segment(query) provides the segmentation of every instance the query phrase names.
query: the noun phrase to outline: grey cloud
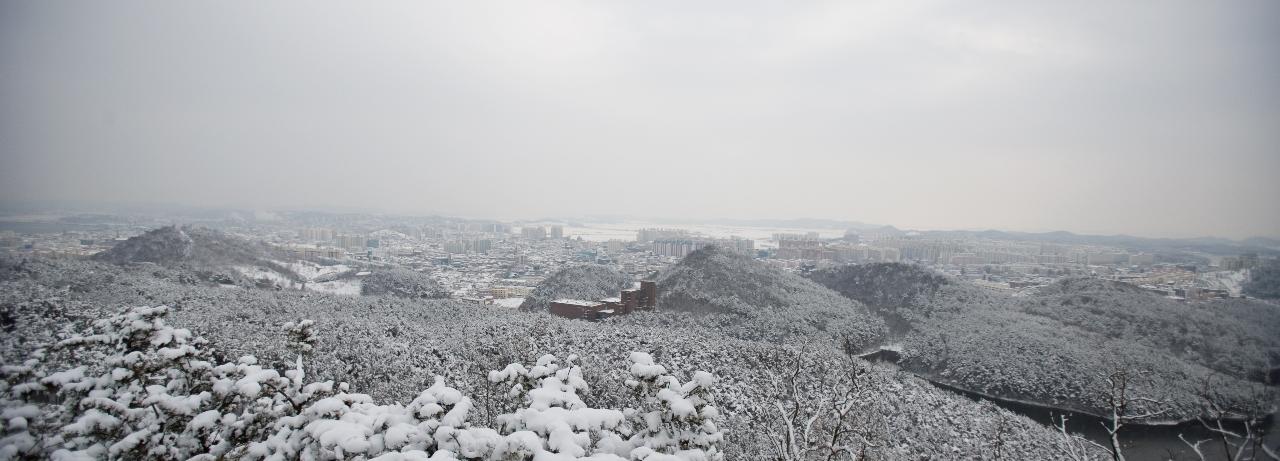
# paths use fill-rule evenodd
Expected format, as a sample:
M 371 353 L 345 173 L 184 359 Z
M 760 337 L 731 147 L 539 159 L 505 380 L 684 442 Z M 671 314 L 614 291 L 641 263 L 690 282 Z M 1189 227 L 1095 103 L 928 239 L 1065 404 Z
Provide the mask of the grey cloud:
M 0 194 L 13 199 L 171 200 L 201 205 L 263 207 L 362 207 L 391 211 L 522 217 L 608 213 L 674 217 L 829 217 L 929 228 L 1057 229 L 1154 235 L 1277 235 L 1280 159 L 1280 4 L 1273 2 L 845 2 L 788 4 L 756 2 L 319 2 L 54 2 L 0 4 Z

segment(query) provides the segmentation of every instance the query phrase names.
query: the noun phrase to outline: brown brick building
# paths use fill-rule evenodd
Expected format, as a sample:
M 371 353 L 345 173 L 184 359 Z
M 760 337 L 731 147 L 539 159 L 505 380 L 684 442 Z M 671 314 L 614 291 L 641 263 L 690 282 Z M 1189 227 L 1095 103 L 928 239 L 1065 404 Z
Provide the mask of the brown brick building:
M 572 319 L 595 320 L 607 317 L 614 314 L 614 310 L 608 308 L 609 306 L 602 302 L 567 299 L 558 299 L 550 302 L 550 312 L 554 315 Z
M 657 290 L 655 281 L 641 281 L 640 283 L 638 303 L 640 308 L 649 309 L 656 307 Z
M 598 301 L 591 301 L 571 299 L 558 299 L 550 302 L 550 312 L 554 315 L 572 319 L 597 320 L 619 315 L 627 315 L 638 310 L 647 310 L 655 308 L 657 294 L 656 283 L 652 281 L 641 281 L 639 287 L 621 290 L 620 296 L 602 299 Z

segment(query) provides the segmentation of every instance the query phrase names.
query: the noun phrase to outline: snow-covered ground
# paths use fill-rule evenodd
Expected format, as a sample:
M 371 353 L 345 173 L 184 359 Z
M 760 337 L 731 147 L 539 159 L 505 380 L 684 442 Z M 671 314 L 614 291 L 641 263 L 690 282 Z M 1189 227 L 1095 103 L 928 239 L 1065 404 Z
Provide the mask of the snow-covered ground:
M 313 281 L 321 277 L 339 274 L 351 270 L 350 266 L 342 265 L 325 266 L 302 260 L 292 262 L 274 261 L 288 268 L 296 273 L 306 281 L 305 286 L 278 272 L 270 269 L 257 266 L 235 266 L 234 268 L 243 275 L 254 280 L 267 279 L 286 289 L 305 289 L 320 292 L 345 295 L 361 295 L 361 280 L 357 278 L 350 278 L 320 282 Z
M 284 288 L 294 288 L 294 281 L 276 271 L 256 266 L 234 266 L 234 269 L 250 279 L 255 280 L 268 279 Z
M 287 262 L 275 261 L 278 263 L 287 267 L 296 273 L 304 279 L 309 281 L 323 276 L 345 272 L 351 269 L 349 266 L 339 264 L 339 265 L 326 266 L 307 261 L 300 260 L 286 263 Z
M 518 308 L 523 302 L 525 298 L 500 298 L 494 300 L 494 304 L 501 307 L 512 308 Z
M 332 281 L 307 283 L 306 289 L 321 292 L 344 295 L 361 295 L 362 284 L 359 279 L 342 279 Z
M 1223 289 L 1228 291 L 1231 296 L 1240 296 L 1242 291 L 1242 286 L 1249 278 L 1249 270 L 1241 270 L 1239 271 L 1215 271 L 1198 274 L 1198 284 L 1211 289 Z

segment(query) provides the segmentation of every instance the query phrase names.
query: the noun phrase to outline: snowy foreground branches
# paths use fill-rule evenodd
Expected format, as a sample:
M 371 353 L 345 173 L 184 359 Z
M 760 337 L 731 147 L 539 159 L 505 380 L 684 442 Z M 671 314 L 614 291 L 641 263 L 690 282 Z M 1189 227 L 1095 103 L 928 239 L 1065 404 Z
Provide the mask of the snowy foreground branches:
M 22 365 L 4 365 L 0 391 L 0 460 L 32 458 L 69 459 L 245 459 L 510 460 L 675 461 L 722 460 L 719 414 L 711 398 L 712 374 L 697 371 L 690 382 L 681 382 L 644 352 L 631 352 L 627 384 L 644 408 L 590 409 L 578 395 L 588 387 L 575 357 L 544 356 L 531 365 L 512 364 L 487 376 L 492 383 L 509 388 L 507 396 L 521 403 L 514 412 L 499 416 L 497 428 L 473 426 L 467 420 L 473 401 L 438 378 L 407 405 L 375 403 L 368 395 L 351 393 L 346 383 L 307 382 L 300 356 L 294 369 L 283 371 L 261 367 L 252 355 L 232 363 L 217 364 L 203 339 L 164 323 L 168 307 L 138 307 L 96 323 L 92 331 L 35 351 Z M 286 331 L 305 353 L 311 325 L 310 321 L 286 326 Z

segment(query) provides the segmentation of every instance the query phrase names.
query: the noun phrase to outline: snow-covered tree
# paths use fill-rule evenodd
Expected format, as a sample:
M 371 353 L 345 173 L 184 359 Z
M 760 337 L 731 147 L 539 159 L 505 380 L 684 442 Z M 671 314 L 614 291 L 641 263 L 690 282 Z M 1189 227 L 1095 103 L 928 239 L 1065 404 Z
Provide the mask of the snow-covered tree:
M 649 411 L 634 414 L 636 433 L 630 441 L 638 447 L 632 451 L 632 458 L 654 461 L 663 460 L 723 460 L 723 454 L 717 447 L 724 437 L 717 424 L 721 414 L 714 404 L 711 390 L 716 378 L 708 372 L 696 371 L 691 380 L 683 383 L 661 365 L 655 364 L 651 355 L 643 352 L 632 352 L 629 357 L 631 378 L 625 382 L 649 407 Z
M 574 355 L 562 360 L 547 354 L 530 367 L 515 363 L 489 374 L 490 381 L 510 385 L 508 396 L 523 402 L 515 412 L 498 416 L 499 428 L 474 426 L 467 420 L 474 402 L 439 377 L 407 405 L 377 403 L 368 395 L 350 392 L 347 383 L 308 382 L 299 355 L 294 368 L 283 372 L 259 365 L 253 355 L 218 365 L 203 339 L 164 323 L 168 307 L 137 307 L 95 323 L 91 330 L 35 351 L 20 365 L 4 365 L 0 391 L 0 410 L 3 414 L 0 459 L 45 458 L 84 459 L 228 459 L 267 460 L 286 459 L 579 460 L 606 461 L 719 460 L 721 434 L 713 421 L 719 416 L 710 399 L 711 375 L 699 371 L 692 382 L 682 385 L 643 353 L 633 353 L 633 380 L 648 382 L 659 407 L 651 411 L 589 408 L 577 394 L 588 387 Z M 300 352 L 312 341 L 310 320 L 286 327 Z
M 282 326 L 287 336 L 288 347 L 295 352 L 301 355 L 307 355 L 313 350 L 317 339 L 313 328 L 315 324 L 314 320 L 304 319 L 297 322 L 289 322 Z

